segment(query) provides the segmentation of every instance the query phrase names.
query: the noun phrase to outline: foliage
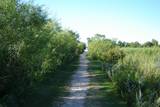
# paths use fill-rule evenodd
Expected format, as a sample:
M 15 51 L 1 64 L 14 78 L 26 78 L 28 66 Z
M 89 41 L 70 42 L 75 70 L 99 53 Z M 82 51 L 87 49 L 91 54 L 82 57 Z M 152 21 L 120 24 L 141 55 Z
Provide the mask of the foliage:
M 97 36 L 90 38 L 89 42 L 88 43 L 88 54 L 89 58 L 97 60 L 99 60 L 105 63 L 111 62 L 115 63 L 113 62 L 116 61 L 120 58 L 123 57 L 122 54 L 122 52 L 119 47 L 118 47 L 114 44 L 112 40 L 106 39 L 103 37 L 95 35 Z
M 15 102 L 18 104 L 23 103 L 23 99 L 26 95 L 28 90 L 38 81 L 42 80 L 44 75 L 51 72 L 56 72 L 60 68 L 72 61 L 82 53 L 85 47 L 78 39 L 78 35 L 72 31 L 68 30 L 63 30 L 59 24 L 55 21 L 48 18 L 45 11 L 39 6 L 35 6 L 30 3 L 24 3 L 19 0 L 4 0 L 0 2 L 0 60 L 0 103 L 3 102 L 7 104 L 6 102 L 14 102 L 10 99 L 17 99 Z
M 111 40 L 107 39 L 106 40 L 104 36 L 95 35 L 97 36 L 88 39 L 88 57 L 92 60 L 98 60 L 108 65 L 105 70 L 106 70 L 109 75 L 107 76 L 112 80 L 113 84 L 115 84 L 117 91 L 121 97 L 123 99 L 127 102 L 127 106 L 130 107 L 158 107 L 159 105 L 160 91 L 160 69 L 159 62 L 160 48 L 158 47 L 158 43 L 156 40 L 152 40 L 151 44 L 156 47 L 151 47 L 145 48 L 140 44 L 137 42 L 132 43 L 120 42 L 119 40 L 118 44 L 122 47 L 125 46 L 125 48 L 119 48 L 116 43 Z M 132 47 L 134 48 L 128 48 L 128 46 Z M 137 47 L 141 47 L 142 48 L 135 48 Z M 146 47 L 148 46 L 147 44 Z
M 160 46 L 157 40 L 153 39 L 151 40 L 153 41 L 148 41 L 142 44 L 137 41 L 135 42 L 128 42 L 118 41 L 116 44 L 121 47 L 130 47 L 134 48 L 143 47 L 159 47 Z
M 122 52 L 118 46 L 117 47 L 114 41 L 107 39 L 103 36 L 99 35 L 95 35 L 95 36 L 89 39 L 88 44 L 88 57 L 93 60 L 98 60 L 102 62 L 102 69 L 103 71 L 106 66 L 106 64 L 110 66 L 111 67 L 118 62 L 118 60 L 124 57 L 124 55 L 123 50 Z
M 160 49 L 158 48 L 123 48 L 123 49 L 126 53 L 126 55 L 124 59 L 119 61 L 119 63 L 115 66 L 114 73 L 114 79 L 113 79 L 116 84 L 118 90 L 121 95 L 121 97 L 125 99 L 127 102 L 129 107 L 131 106 L 142 107 L 158 107 L 157 102 L 157 101 L 160 96 L 160 74 L 159 69 L 160 71 L 159 64 L 159 59 Z

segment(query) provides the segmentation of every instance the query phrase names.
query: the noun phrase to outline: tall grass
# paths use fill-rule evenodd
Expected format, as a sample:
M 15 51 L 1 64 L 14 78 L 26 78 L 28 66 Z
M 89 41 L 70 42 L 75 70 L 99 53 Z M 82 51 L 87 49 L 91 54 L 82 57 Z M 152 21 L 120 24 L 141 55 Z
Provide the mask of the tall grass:
M 119 60 L 119 62 L 115 65 L 113 69 L 114 73 L 113 80 L 116 84 L 118 90 L 122 98 L 126 100 L 129 107 L 133 106 L 138 107 L 159 107 L 160 105 L 159 106 L 160 100 L 159 102 L 160 96 L 160 48 L 153 47 L 155 48 L 122 48 L 126 55 L 123 60 Z

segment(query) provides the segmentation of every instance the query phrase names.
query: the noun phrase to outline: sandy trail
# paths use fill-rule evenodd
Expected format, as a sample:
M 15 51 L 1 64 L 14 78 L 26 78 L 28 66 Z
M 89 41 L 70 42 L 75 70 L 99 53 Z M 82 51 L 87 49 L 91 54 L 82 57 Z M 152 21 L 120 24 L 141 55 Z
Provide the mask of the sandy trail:
M 61 97 L 62 99 L 61 101 L 56 103 L 57 104 L 53 104 L 53 107 L 84 107 L 85 99 L 87 95 L 87 91 L 89 88 L 89 73 L 87 72 L 88 64 L 88 60 L 86 59 L 86 55 L 85 53 L 80 56 L 80 62 L 77 70 L 73 76 L 72 77 L 70 85 L 68 86 L 68 90 L 67 90 L 69 94 L 67 96 L 63 96 Z

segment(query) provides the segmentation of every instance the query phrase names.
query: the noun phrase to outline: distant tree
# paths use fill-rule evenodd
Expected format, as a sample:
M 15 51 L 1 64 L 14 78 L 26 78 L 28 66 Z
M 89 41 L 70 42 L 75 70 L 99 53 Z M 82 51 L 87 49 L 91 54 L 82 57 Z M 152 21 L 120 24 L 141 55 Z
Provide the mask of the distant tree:
M 127 42 L 123 42 L 125 46 L 125 47 L 129 47 L 129 43 Z
M 117 43 L 117 38 L 112 38 L 114 39 L 108 39 L 111 40 L 114 45 L 118 44 Z
M 153 46 L 158 46 L 158 41 L 154 39 L 152 39 L 152 42 Z
M 105 39 L 105 35 L 101 34 L 95 34 L 94 37 L 88 38 L 87 37 L 88 43 L 94 41 L 98 40 L 102 40 Z
M 129 43 L 124 41 L 118 41 L 117 44 L 118 46 L 123 47 L 128 47 L 129 45 Z
M 129 43 L 127 42 L 118 41 L 117 45 L 121 47 L 141 47 L 141 45 L 138 41 Z
M 129 46 L 132 47 L 141 47 L 141 44 L 137 41 L 135 42 L 133 42 L 129 43 Z
M 122 41 L 118 41 L 117 45 L 121 47 L 125 47 L 124 46 Z
M 153 43 L 149 41 L 148 41 L 144 43 L 143 46 L 144 47 L 152 47 L 153 45 Z
M 105 39 L 105 35 L 101 34 L 95 34 L 95 38 L 100 39 Z

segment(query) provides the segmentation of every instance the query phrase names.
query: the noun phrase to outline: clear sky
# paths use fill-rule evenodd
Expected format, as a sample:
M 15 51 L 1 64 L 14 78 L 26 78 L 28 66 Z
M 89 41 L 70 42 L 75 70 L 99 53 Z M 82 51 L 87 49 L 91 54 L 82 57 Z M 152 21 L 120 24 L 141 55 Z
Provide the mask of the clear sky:
M 152 38 L 156 39 L 160 42 L 160 0 L 34 0 L 35 5 L 36 4 L 43 5 L 47 10 L 50 17 L 58 19 L 61 24 L 64 28 L 69 28 L 79 33 L 82 41 L 86 42 L 86 38 L 92 36 L 97 33 L 104 34 L 105 34 L 107 38 L 115 38 L 119 40 L 128 41 L 128 42 L 135 41 L 144 42 L 152 39 Z

